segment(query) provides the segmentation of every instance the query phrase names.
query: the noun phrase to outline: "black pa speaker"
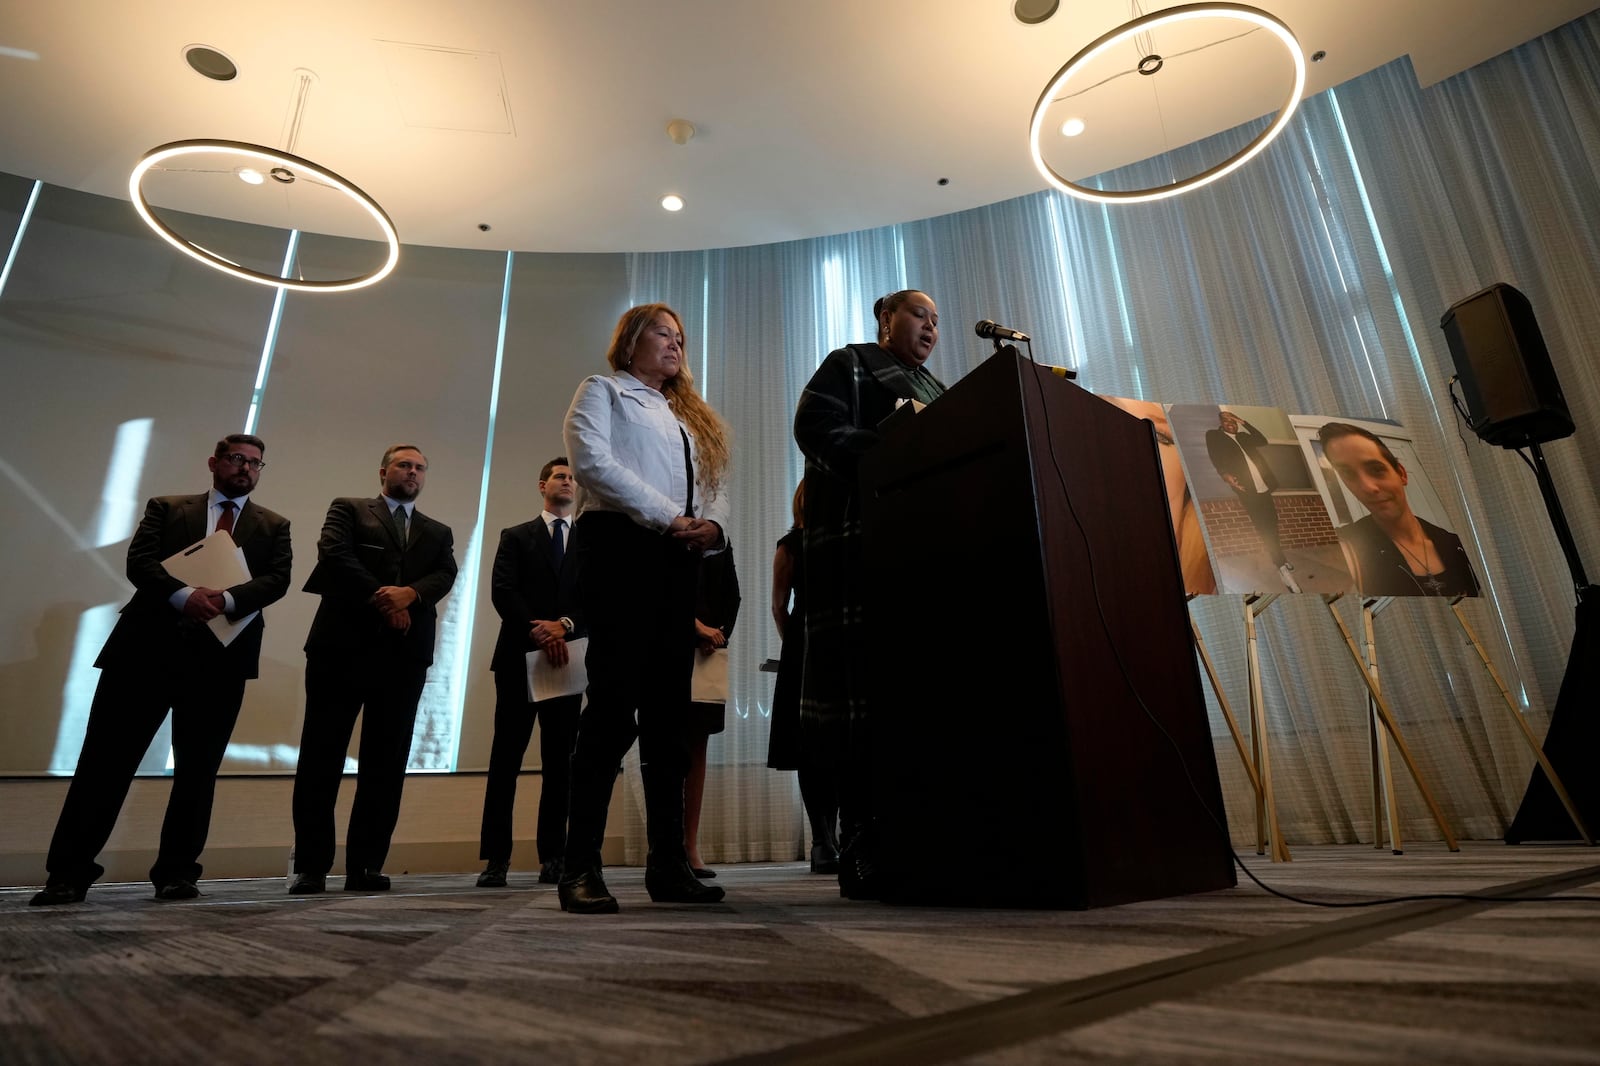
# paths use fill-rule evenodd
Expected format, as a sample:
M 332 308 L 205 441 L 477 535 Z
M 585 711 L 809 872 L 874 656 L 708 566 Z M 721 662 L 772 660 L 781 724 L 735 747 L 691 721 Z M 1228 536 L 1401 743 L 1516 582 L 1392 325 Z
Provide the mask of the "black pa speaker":
M 1573 435 L 1574 424 L 1529 301 L 1520 291 L 1505 283 L 1497 283 L 1452 305 L 1440 320 L 1465 394 L 1471 428 L 1484 442 L 1509 449 L 1547 442 Z

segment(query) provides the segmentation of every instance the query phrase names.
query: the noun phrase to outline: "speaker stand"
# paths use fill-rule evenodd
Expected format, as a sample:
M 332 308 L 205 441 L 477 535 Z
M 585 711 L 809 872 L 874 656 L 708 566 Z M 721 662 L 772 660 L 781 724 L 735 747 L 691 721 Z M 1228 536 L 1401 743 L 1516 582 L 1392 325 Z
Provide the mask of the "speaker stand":
M 1557 538 L 1569 564 L 1577 597 L 1575 636 L 1543 748 L 1552 766 L 1565 783 L 1580 818 L 1589 825 L 1600 824 L 1600 775 L 1596 775 L 1596 757 L 1600 752 L 1600 587 L 1589 584 L 1540 446 L 1536 442 L 1530 446 L 1533 467 Z M 1509 845 L 1534 840 L 1564 841 L 1581 839 L 1579 830 L 1565 810 L 1542 767 L 1535 767 L 1520 807 L 1504 838 Z

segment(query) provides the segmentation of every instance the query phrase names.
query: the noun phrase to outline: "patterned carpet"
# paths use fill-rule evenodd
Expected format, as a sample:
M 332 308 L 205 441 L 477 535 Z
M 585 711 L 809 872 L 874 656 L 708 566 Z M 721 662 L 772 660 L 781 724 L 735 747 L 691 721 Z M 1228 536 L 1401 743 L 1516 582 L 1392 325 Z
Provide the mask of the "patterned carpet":
M 751 1063 L 1320 1062 L 1600 1062 L 1600 906 L 1593 902 L 1415 902 L 1352 910 L 1312 908 L 1273 897 L 1247 881 L 1226 892 L 1085 912 L 913 909 L 841 901 L 832 882 L 795 865 L 722 866 L 728 901 L 710 909 L 649 904 L 638 868 L 607 871 L 624 911 L 616 916 L 569 917 L 530 872 L 514 873 L 509 890 L 476 890 L 471 875 L 397 876 L 391 894 L 287 897 L 283 881 L 206 881 L 199 901 L 157 904 L 146 885 L 100 886 L 79 907 L 27 908 L 32 889 L 0 889 L 0 1063 L 624 1063 L 639 1066 L 732 1060 Z M 1249 867 L 1275 888 L 1333 901 L 1380 894 L 1478 892 L 1600 897 L 1600 854 L 1589 848 L 1469 844 L 1460 855 L 1426 844 L 1401 857 L 1363 846 L 1296 848 L 1296 862 L 1275 866 L 1249 855 Z

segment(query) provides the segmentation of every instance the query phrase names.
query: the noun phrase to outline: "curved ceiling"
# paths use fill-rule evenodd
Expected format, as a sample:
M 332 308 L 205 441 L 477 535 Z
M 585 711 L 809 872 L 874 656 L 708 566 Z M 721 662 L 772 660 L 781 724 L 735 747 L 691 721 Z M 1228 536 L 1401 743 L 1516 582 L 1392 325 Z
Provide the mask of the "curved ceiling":
M 345 176 L 383 204 L 407 244 L 533 251 L 678 250 L 767 243 L 914 220 L 1004 200 L 1046 187 L 1028 159 L 1027 126 L 1038 92 L 1069 57 L 1142 6 L 1125 0 L 1062 0 L 1058 14 L 1038 27 L 1019 23 L 1008 0 L 595 0 L 587 4 L 547 0 L 286 0 L 263 6 L 195 0 L 77 0 L 68 4 L 8 3 L 0 26 L 0 170 L 87 192 L 127 198 L 127 174 L 140 154 L 161 143 L 207 136 L 285 147 Z M 1423 84 L 1439 80 L 1592 10 L 1590 0 L 1259 0 L 1296 32 L 1306 52 L 1327 52 L 1310 70 L 1309 95 L 1408 53 Z M 1079 177 L 1199 139 L 1239 121 L 1242 104 L 1225 90 L 1238 81 L 1224 70 L 1199 87 L 1168 83 L 1158 145 L 1104 128 Z M 238 78 L 216 83 L 190 70 L 182 51 L 193 43 L 216 47 L 238 64 Z M 1150 112 L 1156 78 L 1119 80 L 1131 93 L 1122 114 Z M 664 131 L 673 117 L 694 122 L 697 135 L 679 146 Z M 296 135 L 291 133 L 300 68 L 312 71 Z M 185 203 L 202 212 L 250 219 L 250 210 Z M 683 195 L 688 207 L 673 215 L 658 205 L 668 191 Z

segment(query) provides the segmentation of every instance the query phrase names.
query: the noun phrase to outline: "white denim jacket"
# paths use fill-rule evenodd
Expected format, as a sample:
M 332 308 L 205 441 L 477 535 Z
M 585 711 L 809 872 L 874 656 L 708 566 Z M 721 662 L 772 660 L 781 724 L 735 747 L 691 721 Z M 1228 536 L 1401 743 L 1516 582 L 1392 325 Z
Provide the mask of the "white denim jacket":
M 623 370 L 612 374 L 587 377 L 579 386 L 564 421 L 563 436 L 568 457 L 579 488 L 579 515 L 589 511 L 619 511 L 647 529 L 665 531 L 673 519 L 685 513 L 687 480 L 681 431 L 688 434 L 694 456 L 694 437 L 672 412 L 664 396 Z M 727 501 L 722 495 L 708 500 L 697 482 L 694 501 L 696 515 L 717 522 L 727 536 Z

